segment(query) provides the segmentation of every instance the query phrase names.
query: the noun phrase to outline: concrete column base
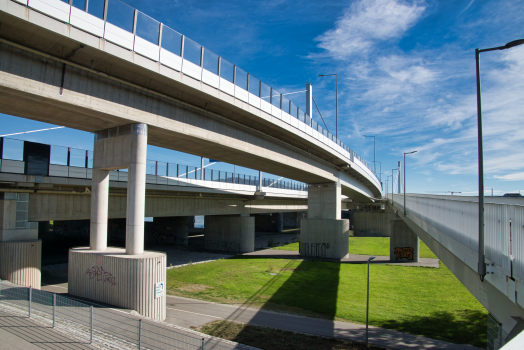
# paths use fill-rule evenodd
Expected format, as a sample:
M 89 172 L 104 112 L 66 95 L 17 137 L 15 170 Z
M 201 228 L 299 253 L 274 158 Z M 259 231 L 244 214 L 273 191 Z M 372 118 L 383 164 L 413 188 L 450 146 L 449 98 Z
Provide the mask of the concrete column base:
M 420 245 L 418 236 L 401 220 L 392 220 L 391 223 L 390 252 L 390 261 L 407 262 L 419 262 L 419 249 Z
M 69 261 L 68 282 L 69 294 L 137 311 L 141 315 L 162 321 L 166 319 L 166 257 L 165 253 L 151 252 L 147 251 L 139 255 L 126 255 L 126 249 L 109 247 L 104 251 L 93 251 L 86 247 L 69 249 Z M 157 283 L 163 283 L 164 296 L 156 296 Z
M 205 224 L 204 222 L 205 232 L 204 236 L 205 242 L 205 249 L 210 250 L 228 251 L 244 253 L 253 252 L 255 247 L 255 217 L 225 216 L 205 216 Z
M 313 257 L 335 259 L 339 260 L 348 256 L 349 242 L 349 219 L 301 219 L 300 240 L 300 244 L 299 248 L 301 256 L 308 257 Z
M 41 252 L 42 244 L 41 240 L 31 240 L 29 241 L 14 241 L 0 242 L 0 278 L 22 286 L 31 287 L 41 289 Z

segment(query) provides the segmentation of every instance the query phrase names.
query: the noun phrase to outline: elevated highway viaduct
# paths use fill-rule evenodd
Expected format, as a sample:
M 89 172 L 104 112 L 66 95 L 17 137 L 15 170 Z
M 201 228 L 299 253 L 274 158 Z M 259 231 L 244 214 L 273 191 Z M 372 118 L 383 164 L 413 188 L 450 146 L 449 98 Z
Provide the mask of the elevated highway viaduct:
M 165 298 L 161 289 L 165 280 L 165 255 L 143 250 L 146 183 L 146 151 L 149 144 L 227 162 L 308 183 L 308 218 L 301 222 L 301 245 L 313 245 L 324 252 L 324 257 L 341 258 L 347 254 L 349 222 L 340 218 L 341 194 L 362 203 L 381 196 L 381 185 L 367 164 L 350 149 L 323 129 L 311 119 L 312 88 L 308 86 L 307 111 L 303 113 L 280 93 L 231 64 L 231 78 L 225 75 L 229 63 L 217 56 L 215 68 L 205 69 L 205 59 L 213 56 L 200 46 L 200 63 L 183 56 L 190 40 L 157 22 L 159 35 L 154 40 L 141 33 L 142 24 L 153 20 L 135 9 L 131 15 L 132 28 L 126 28 L 111 20 L 112 2 L 106 0 L 103 13 L 95 15 L 59 0 L 0 0 L 0 112 L 95 133 L 90 219 L 90 247 L 70 250 L 69 293 L 133 309 L 147 316 L 159 319 L 165 318 Z M 126 211 L 126 250 L 107 249 L 107 222 L 109 206 L 109 171 L 128 168 Z M 95 266 L 112 265 L 113 275 L 121 275 L 121 284 L 114 288 L 85 279 L 85 269 Z M 172 49 L 178 34 L 181 50 Z M 236 223 L 240 232 L 250 222 Z M 31 244 L 21 255 L 31 256 Z M 140 294 L 140 290 L 150 291 L 153 285 L 155 293 Z

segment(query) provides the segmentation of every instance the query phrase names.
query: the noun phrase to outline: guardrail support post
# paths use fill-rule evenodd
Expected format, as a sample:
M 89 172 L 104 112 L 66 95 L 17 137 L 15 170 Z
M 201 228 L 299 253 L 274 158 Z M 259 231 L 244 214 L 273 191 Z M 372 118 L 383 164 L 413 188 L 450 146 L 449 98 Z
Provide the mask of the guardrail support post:
M 90 344 L 92 344 L 93 340 L 93 307 L 91 304 L 90 309 Z
M 201 350 L 205 350 L 205 338 L 202 338 L 202 345 Z
M 55 327 L 56 323 L 56 294 L 53 294 L 53 328 Z
M 141 350 L 142 336 L 142 319 L 140 319 L 139 322 L 139 338 L 138 349 Z
M 32 286 L 30 286 L 29 291 L 29 314 L 28 316 L 30 319 L 31 315 L 31 310 L 32 304 L 31 306 L 32 300 Z

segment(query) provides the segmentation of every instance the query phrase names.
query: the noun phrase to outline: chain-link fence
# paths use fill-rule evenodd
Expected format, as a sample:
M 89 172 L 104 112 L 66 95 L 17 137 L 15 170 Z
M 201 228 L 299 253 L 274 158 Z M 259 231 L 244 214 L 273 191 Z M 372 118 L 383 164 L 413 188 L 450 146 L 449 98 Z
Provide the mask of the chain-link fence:
M 502 324 L 497 321 L 491 314 L 488 314 L 487 325 L 487 350 L 497 350 L 501 348 L 505 345 L 505 339 L 507 336 L 506 332 L 502 329 Z
M 209 337 L 204 338 L 192 333 L 176 329 L 165 324 L 148 319 L 139 318 L 118 310 L 107 307 L 90 305 L 62 295 L 16 285 L 0 279 L 0 307 L 20 313 L 26 314 L 30 317 L 56 328 L 63 330 L 80 341 L 87 343 L 93 343 L 94 338 L 102 342 L 109 342 L 120 348 L 137 349 L 154 349 L 219 350 L 249 348 L 249 347 Z

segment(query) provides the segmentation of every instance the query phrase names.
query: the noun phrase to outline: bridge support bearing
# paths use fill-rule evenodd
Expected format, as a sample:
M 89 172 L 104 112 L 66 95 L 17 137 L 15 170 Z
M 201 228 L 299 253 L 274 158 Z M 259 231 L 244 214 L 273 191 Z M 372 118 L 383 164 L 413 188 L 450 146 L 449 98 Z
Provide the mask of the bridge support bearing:
M 391 220 L 390 254 L 390 260 L 394 262 L 419 262 L 419 252 L 420 248 L 419 237 L 406 225 L 404 221 L 399 219 L 395 220 Z
M 335 259 L 339 260 L 348 256 L 349 240 L 349 219 L 343 219 L 338 220 L 328 219 L 308 219 L 301 219 L 300 238 L 300 243 L 299 247 L 300 255 L 306 257 L 314 257 L 331 259 Z
M 210 250 L 238 252 L 245 253 L 255 251 L 255 218 L 250 216 L 205 216 L 204 221 L 205 232 L 204 236 L 205 242 L 205 249 Z
M 69 260 L 68 283 L 69 294 L 137 311 L 141 315 L 162 321 L 166 319 L 166 253 L 146 252 L 139 255 L 128 255 L 124 249 L 110 247 L 103 251 L 96 252 L 86 248 L 72 248 L 69 252 Z
M 0 193 L 0 278 L 19 285 L 40 289 L 41 285 L 41 240 L 38 240 L 38 226 L 36 222 L 28 222 L 29 195 L 25 193 Z

